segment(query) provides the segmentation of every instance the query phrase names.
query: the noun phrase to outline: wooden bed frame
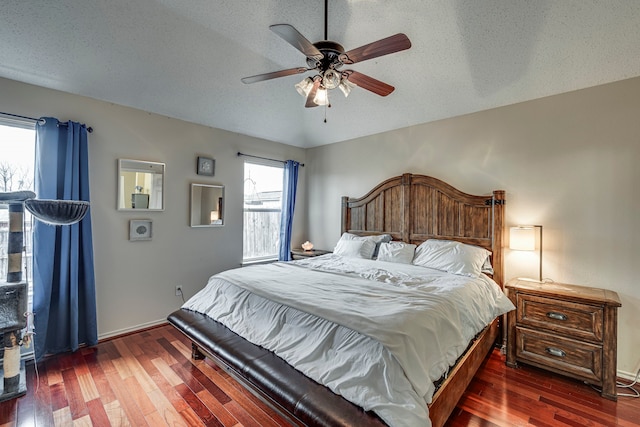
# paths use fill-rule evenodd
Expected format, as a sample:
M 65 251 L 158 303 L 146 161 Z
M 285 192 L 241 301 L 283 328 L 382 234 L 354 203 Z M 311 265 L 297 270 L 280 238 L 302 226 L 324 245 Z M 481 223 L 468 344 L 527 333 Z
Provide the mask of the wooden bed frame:
M 493 278 L 502 289 L 504 284 L 503 251 L 505 192 L 501 190 L 493 191 L 492 196 L 479 196 L 467 194 L 438 179 L 424 175 L 404 174 L 380 183 L 363 197 L 357 198 L 342 197 L 342 231 L 362 236 L 376 234 L 391 234 L 394 240 L 417 244 L 429 239 L 441 239 L 454 240 L 483 247 L 492 252 Z M 436 392 L 429 407 L 429 414 L 434 427 L 443 426 L 484 359 L 499 337 L 499 319 L 496 320 L 482 332 L 452 370 Z
M 498 189 L 488 196 L 469 195 L 435 178 L 422 175 L 404 174 L 380 183 L 363 197 L 357 198 L 342 197 L 342 231 L 358 235 L 390 234 L 395 240 L 418 244 L 428 239 L 448 239 L 484 247 L 492 252 L 493 278 L 502 288 L 503 284 L 503 244 L 505 192 Z M 478 335 L 465 354 L 461 357 L 437 390 L 429 407 L 429 415 L 434 427 L 442 427 L 455 407 L 480 365 L 499 338 L 499 318 Z M 179 311 L 169 316 L 169 321 L 194 341 L 194 350 L 201 349 L 254 393 L 298 425 L 306 425 L 297 414 L 288 411 L 268 396 L 255 379 L 249 379 L 241 373 L 229 371 L 229 366 L 224 355 L 209 346 L 202 349 L 204 328 L 181 322 Z M 295 370 L 293 375 L 306 376 Z M 321 387 L 335 397 L 327 388 Z

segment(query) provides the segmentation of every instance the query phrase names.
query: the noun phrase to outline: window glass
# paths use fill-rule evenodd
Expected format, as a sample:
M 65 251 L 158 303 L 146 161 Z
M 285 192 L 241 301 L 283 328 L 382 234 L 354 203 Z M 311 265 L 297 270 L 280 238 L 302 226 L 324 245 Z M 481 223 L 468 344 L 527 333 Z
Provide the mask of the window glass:
M 246 161 L 244 173 L 244 213 L 243 236 L 243 261 L 247 262 L 274 259 L 278 258 L 279 236 L 282 192 L 283 188 L 283 165 L 257 163 Z
M 23 191 L 33 191 L 35 144 L 35 132 L 33 122 L 5 122 L 0 120 L 0 162 L 0 192 Z M 8 264 L 7 259 L 9 224 L 8 205 L 0 203 L 0 282 L 6 281 Z M 30 213 L 25 210 L 24 217 L 24 238 L 25 252 L 23 252 L 23 280 L 27 281 L 31 288 L 31 262 L 32 256 L 31 233 L 32 223 Z

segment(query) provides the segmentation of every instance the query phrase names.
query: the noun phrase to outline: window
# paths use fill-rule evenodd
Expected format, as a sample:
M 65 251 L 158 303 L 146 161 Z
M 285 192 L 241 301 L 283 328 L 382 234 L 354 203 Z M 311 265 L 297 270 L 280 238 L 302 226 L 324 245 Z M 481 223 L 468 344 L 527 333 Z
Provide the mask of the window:
M 0 117 L 0 150 L 2 157 L 0 161 L 0 192 L 22 191 L 33 190 L 35 149 L 35 131 L 33 122 L 17 120 L 5 120 Z M 9 223 L 8 205 L 0 203 L 0 281 L 7 281 L 8 257 L 7 253 L 8 247 Z M 32 254 L 31 235 L 31 214 L 25 210 L 24 217 L 24 243 L 25 249 L 23 253 L 23 279 L 29 283 L 29 295 L 31 292 L 31 260 Z
M 243 237 L 243 263 L 277 259 L 278 255 L 281 209 L 281 202 L 283 187 L 283 166 L 263 163 L 257 163 L 246 161 L 244 171 L 244 214 Z

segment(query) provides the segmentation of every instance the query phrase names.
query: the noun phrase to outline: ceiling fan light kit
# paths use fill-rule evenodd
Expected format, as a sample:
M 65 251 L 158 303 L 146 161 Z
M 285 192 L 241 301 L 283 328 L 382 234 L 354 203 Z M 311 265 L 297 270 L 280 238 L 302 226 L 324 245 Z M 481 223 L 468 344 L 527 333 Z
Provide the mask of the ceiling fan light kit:
M 340 85 L 342 77 L 337 71 L 333 69 L 329 69 L 323 74 L 322 79 L 322 86 L 327 89 L 334 89 Z
M 313 99 L 313 105 L 309 105 L 312 106 L 322 106 L 329 105 L 329 101 L 328 94 L 328 90 L 321 87 L 316 91 L 316 94 Z
M 344 48 L 338 43 L 327 40 L 327 0 L 325 0 L 325 40 L 313 43 L 308 40 L 292 26 L 288 24 L 278 24 L 268 27 L 275 33 L 305 55 L 308 68 L 299 67 L 242 78 L 243 83 L 248 84 L 312 71 L 316 73 L 313 77 L 306 77 L 294 86 L 297 92 L 306 99 L 305 107 L 309 108 L 324 105 L 330 106 L 328 91 L 339 87 L 346 98 L 352 89 L 357 86 L 381 96 L 386 96 L 394 91 L 394 87 L 371 77 L 353 70 L 339 70 L 343 65 L 357 63 L 411 48 L 411 42 L 405 34 L 399 33 L 394 35 L 345 52 Z

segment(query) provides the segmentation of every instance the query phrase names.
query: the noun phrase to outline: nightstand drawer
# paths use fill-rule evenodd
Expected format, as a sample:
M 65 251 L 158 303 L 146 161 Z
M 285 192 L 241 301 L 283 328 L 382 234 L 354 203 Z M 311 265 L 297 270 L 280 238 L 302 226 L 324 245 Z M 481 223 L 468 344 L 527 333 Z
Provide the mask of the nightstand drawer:
M 517 294 L 517 321 L 519 325 L 525 325 L 533 328 L 567 334 L 577 338 L 582 338 L 596 342 L 602 342 L 603 334 L 603 308 L 599 306 L 571 302 L 525 294 Z
M 516 358 L 563 373 L 567 373 L 586 380 L 598 382 L 602 382 L 602 346 L 595 345 L 525 328 L 516 327 Z

